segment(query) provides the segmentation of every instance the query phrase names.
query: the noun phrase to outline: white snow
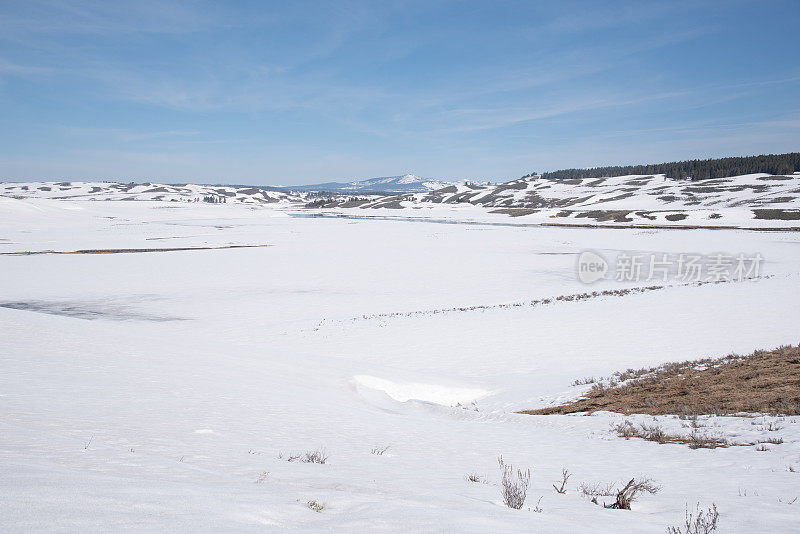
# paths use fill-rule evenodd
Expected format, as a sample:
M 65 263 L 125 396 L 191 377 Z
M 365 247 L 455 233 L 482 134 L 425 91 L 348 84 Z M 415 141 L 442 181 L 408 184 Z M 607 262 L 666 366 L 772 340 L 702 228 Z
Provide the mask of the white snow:
M 783 231 L 620 229 L 529 226 L 470 204 L 404 210 L 403 220 L 303 217 L 290 203 L 224 204 L 0 198 L 0 252 L 261 245 L 270 247 L 120 254 L 0 254 L 0 528 L 4 531 L 148 531 L 547 532 L 660 532 L 683 521 L 685 505 L 718 506 L 721 532 L 792 532 L 800 516 L 800 468 L 800 417 L 706 417 L 702 423 L 738 442 L 781 436 L 783 444 L 706 450 L 620 439 L 609 428 L 626 418 L 615 414 L 534 417 L 514 413 L 574 398 L 587 389 L 569 385 L 578 377 L 607 375 L 616 370 L 798 343 L 797 304 L 800 300 L 800 233 Z M 673 287 L 627 296 L 459 312 L 435 311 L 447 308 L 511 303 L 624 286 L 610 279 L 587 287 L 575 277 L 576 255 L 589 248 L 610 255 L 620 252 L 762 253 L 766 278 L 746 282 Z M 634 476 L 652 476 L 664 490 L 635 502 L 632 511 L 607 510 L 591 503 L 576 492 L 579 482 L 618 482 Z M 505 508 L 500 497 L 498 455 L 533 474 L 525 509 Z M 286 456 L 322 448 L 329 457 L 325 465 L 287 461 Z M 573 473 L 564 496 L 551 489 L 564 467 Z M 678 418 L 656 417 L 667 429 L 686 432 Z M 464 480 L 469 472 L 486 477 L 487 485 Z M 417 311 L 428 313 L 370 318 L 375 314 Z M 327 504 L 320 513 L 307 508 L 310 499 Z M 372 215 L 398 216 L 397 210 L 375 210 Z M 632 416 L 634 421 L 653 422 L 651 416 Z M 541 514 L 530 510 L 541 496 Z M 771 421 L 781 430 L 763 429 Z
M 371 389 L 381 391 L 393 399 L 402 402 L 414 399 L 450 406 L 455 404 L 473 402 L 489 395 L 490 391 L 479 389 L 461 388 L 435 384 L 405 383 L 397 383 L 381 378 L 365 375 L 356 375 L 353 380 L 357 385 Z

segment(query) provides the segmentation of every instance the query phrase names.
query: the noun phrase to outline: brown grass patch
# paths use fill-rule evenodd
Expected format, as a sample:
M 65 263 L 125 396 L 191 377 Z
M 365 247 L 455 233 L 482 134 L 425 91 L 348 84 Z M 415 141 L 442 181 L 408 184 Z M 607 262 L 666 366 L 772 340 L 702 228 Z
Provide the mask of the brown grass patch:
M 758 351 L 746 356 L 731 355 L 718 359 L 707 359 L 666 364 L 650 369 L 628 370 L 596 383 L 584 398 L 565 405 L 519 412 L 534 415 L 563 414 L 581 412 L 609 411 L 630 414 L 634 413 L 655 415 L 674 414 L 732 414 L 745 412 L 790 415 L 800 415 L 800 346 L 784 346 L 771 351 Z

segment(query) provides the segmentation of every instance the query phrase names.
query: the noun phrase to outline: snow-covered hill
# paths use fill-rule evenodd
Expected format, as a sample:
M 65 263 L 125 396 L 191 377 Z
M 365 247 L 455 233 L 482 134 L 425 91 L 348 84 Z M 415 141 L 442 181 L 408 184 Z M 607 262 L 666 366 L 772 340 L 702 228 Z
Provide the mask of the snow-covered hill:
M 548 180 L 537 176 L 491 186 L 456 185 L 433 192 L 421 200 L 435 202 L 467 202 L 483 206 L 537 209 L 550 208 L 578 209 L 585 208 L 609 210 L 647 210 L 752 207 L 797 207 L 800 196 L 800 174 L 788 176 L 775 176 L 762 173 L 727 178 L 698 181 L 668 179 L 663 175 L 647 176 L 635 175 L 590 179 Z
M 45 198 L 67 200 L 101 200 L 190 202 L 239 203 L 262 204 L 280 202 L 298 202 L 303 200 L 303 195 L 252 187 L 218 186 L 187 184 L 176 185 L 148 183 L 136 184 L 132 183 L 126 184 L 111 182 L 30 182 L 24 183 L 6 182 L 0 184 L 0 195 L 18 198 Z
M 635 175 L 601 178 L 558 180 L 544 179 L 538 176 L 520 179 L 497 185 L 481 185 L 469 183 L 454 184 L 426 193 L 397 195 L 361 201 L 358 208 L 391 208 L 396 209 L 442 205 L 468 205 L 486 208 L 491 212 L 556 224 L 587 224 L 608 223 L 612 224 L 723 225 L 740 225 L 752 220 L 785 222 L 797 226 L 800 219 L 800 174 L 778 176 L 762 173 L 699 181 L 669 179 L 662 175 L 647 176 Z M 317 202 L 316 206 L 330 208 L 344 205 L 345 200 L 332 199 L 325 203 Z M 344 207 L 353 206 L 351 200 Z
M 422 178 L 411 174 L 406 174 L 401 176 L 383 177 L 374 178 L 362 181 L 356 181 L 347 183 L 333 182 L 290 187 L 290 189 L 300 191 L 322 191 L 338 193 L 410 193 L 427 192 L 443 188 L 451 184 L 447 182 Z
M 69 200 L 93 200 L 191 202 L 264 205 L 269 204 L 294 209 L 318 210 L 320 214 L 355 216 L 427 217 L 495 219 L 513 217 L 518 224 L 702 227 L 777 228 L 800 228 L 800 173 L 789 175 L 773 175 L 761 173 L 726 178 L 697 181 L 669 179 L 662 175 L 633 175 L 601 178 L 556 180 L 533 176 L 498 184 L 453 183 L 427 182 L 413 175 L 375 179 L 349 184 L 318 184 L 301 191 L 241 186 L 130 184 L 106 182 L 60 182 L 0 183 L 0 195 L 19 199 L 42 198 Z M 386 194 L 387 189 L 401 189 L 407 186 L 411 191 Z

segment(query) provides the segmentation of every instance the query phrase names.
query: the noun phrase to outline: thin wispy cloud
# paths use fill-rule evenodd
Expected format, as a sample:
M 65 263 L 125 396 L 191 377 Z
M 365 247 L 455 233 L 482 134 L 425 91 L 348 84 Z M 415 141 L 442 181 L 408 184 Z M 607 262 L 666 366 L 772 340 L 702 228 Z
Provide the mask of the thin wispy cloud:
M 239 183 L 312 182 L 365 172 L 388 175 L 409 171 L 449 178 L 508 178 L 549 166 L 575 166 L 575 147 L 591 139 L 634 138 L 637 131 L 659 136 L 652 146 L 606 147 L 609 164 L 624 154 L 627 162 L 646 158 L 664 146 L 664 157 L 685 145 L 682 135 L 709 133 L 692 151 L 718 152 L 731 132 L 723 125 L 751 123 L 758 116 L 774 121 L 797 100 L 800 65 L 792 53 L 790 22 L 800 9 L 790 3 L 757 8 L 745 2 L 620 3 L 609 8 L 593 2 L 506 4 L 432 2 L 302 2 L 287 4 L 176 2 L 165 6 L 152 0 L 124 3 L 34 1 L 0 5 L 0 176 L 25 169 L 21 162 L 50 160 L 54 165 L 29 167 L 91 169 L 92 161 L 76 166 L 68 162 L 91 153 L 103 175 L 127 154 L 124 165 L 153 177 L 162 172 L 218 176 L 227 160 Z M 742 40 L 742 32 L 760 20 L 772 23 L 771 39 Z M 781 147 L 800 142 L 795 130 L 781 126 Z M 729 146 L 736 150 L 743 142 L 738 136 Z M 720 141 L 709 141 L 717 128 Z
M 110 128 L 96 128 L 80 127 L 65 125 L 58 126 L 66 135 L 75 136 L 84 136 L 91 137 L 100 135 L 109 138 L 113 138 L 125 142 L 144 141 L 154 139 L 161 140 L 171 138 L 184 138 L 198 136 L 202 132 L 196 131 L 139 131 Z
M 632 25 L 643 25 L 651 21 L 666 17 L 685 9 L 692 4 L 684 2 L 656 3 L 637 2 L 633 3 L 621 3 L 614 5 L 602 5 L 595 2 L 585 2 L 578 4 L 578 9 L 571 9 L 567 12 L 555 17 L 546 27 L 547 31 L 578 33 L 597 30 L 626 28 Z
M 4 73 L 20 75 L 33 74 L 42 74 L 52 72 L 52 69 L 34 66 L 19 64 L 0 59 L 0 73 Z
M 457 122 L 459 126 L 442 132 L 459 132 L 501 128 L 505 126 L 541 119 L 550 118 L 587 111 L 626 106 L 634 106 L 649 102 L 685 96 L 691 92 L 669 92 L 630 97 L 622 95 L 604 98 L 596 97 L 581 101 L 572 99 L 549 106 L 526 108 L 482 109 L 476 110 L 460 109 L 443 114 L 450 116 L 451 122 Z

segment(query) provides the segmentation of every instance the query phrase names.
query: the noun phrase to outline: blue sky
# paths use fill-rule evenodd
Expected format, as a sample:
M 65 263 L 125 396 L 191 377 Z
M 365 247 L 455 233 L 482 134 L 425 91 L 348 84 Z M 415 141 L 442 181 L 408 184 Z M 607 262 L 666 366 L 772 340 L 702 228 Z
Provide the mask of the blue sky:
M 640 163 L 800 150 L 800 1 L 724 2 L 458 2 L 452 1 L 278 2 L 52 2 L 0 0 L 0 179 L 111 179 L 144 181 L 261 184 L 299 184 L 411 173 L 441 179 L 509 180 L 531 172 L 570 167 Z

